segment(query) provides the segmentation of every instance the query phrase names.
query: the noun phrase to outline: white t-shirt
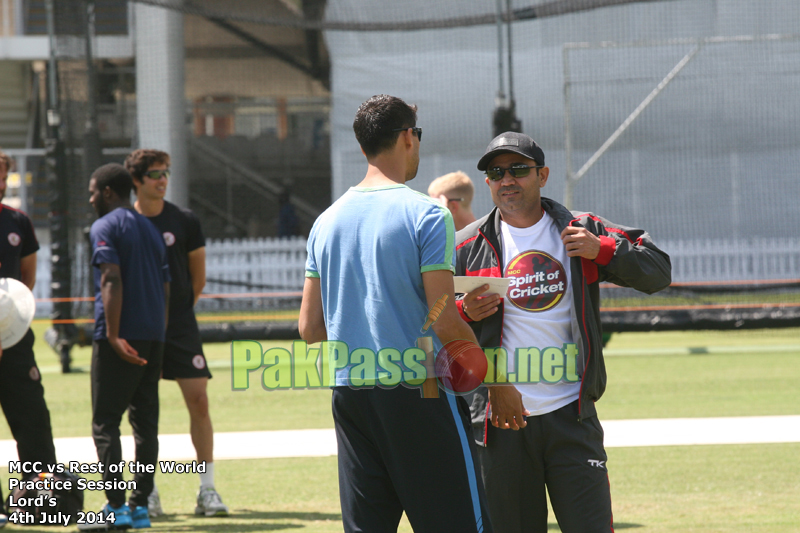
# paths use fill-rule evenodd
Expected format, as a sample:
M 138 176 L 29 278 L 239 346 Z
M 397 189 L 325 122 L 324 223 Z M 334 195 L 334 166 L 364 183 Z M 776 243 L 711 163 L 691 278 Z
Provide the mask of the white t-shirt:
M 524 405 L 532 415 L 542 415 L 560 408 L 578 399 L 580 388 L 580 376 L 577 367 L 577 348 L 573 339 L 571 318 L 573 303 L 570 281 L 570 268 L 569 259 L 553 220 L 547 213 L 533 227 L 517 228 L 501 222 L 504 276 L 512 279 L 505 297 L 502 346 L 507 352 L 509 382 L 514 382 L 522 395 Z

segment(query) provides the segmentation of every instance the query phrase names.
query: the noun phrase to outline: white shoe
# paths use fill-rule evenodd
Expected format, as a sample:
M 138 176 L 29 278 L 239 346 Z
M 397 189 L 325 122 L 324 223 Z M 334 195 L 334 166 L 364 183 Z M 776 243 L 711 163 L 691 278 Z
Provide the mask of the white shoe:
M 195 509 L 195 515 L 204 515 L 208 517 L 217 516 L 228 516 L 230 510 L 222 501 L 220 496 L 213 487 L 209 487 L 205 488 L 201 488 L 197 495 L 197 505 Z
M 160 497 L 156 486 L 154 484 L 153 489 L 148 497 L 148 513 L 150 518 L 160 516 L 164 514 L 162 506 L 160 501 Z
M 8 517 L 4 514 L 0 513 L 0 528 L 4 528 L 8 521 Z

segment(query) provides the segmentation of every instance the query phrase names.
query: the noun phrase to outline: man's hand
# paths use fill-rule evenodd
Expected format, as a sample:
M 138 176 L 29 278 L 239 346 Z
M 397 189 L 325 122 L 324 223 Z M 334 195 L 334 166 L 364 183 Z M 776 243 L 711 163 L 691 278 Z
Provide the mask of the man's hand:
M 118 337 L 110 338 L 108 338 L 109 343 L 116 353 L 126 362 L 139 366 L 146 366 L 148 361 L 138 356 L 138 351 L 133 348 L 126 340 Z
M 599 255 L 601 242 L 599 237 L 593 234 L 583 227 L 568 226 L 561 232 L 561 238 L 569 257 L 583 257 L 590 260 L 594 260 Z
M 521 395 L 514 385 L 495 385 L 493 386 L 487 386 L 491 408 L 491 422 L 493 426 L 502 429 L 508 429 L 517 430 L 526 427 L 527 423 L 524 417 L 530 415 L 530 412 L 524 408 Z
M 489 289 L 489 284 L 481 286 L 466 294 L 462 301 L 462 310 L 467 317 L 474 321 L 480 321 L 493 314 L 498 310 L 498 306 L 501 300 L 501 296 L 494 294 L 483 296 L 479 296 Z

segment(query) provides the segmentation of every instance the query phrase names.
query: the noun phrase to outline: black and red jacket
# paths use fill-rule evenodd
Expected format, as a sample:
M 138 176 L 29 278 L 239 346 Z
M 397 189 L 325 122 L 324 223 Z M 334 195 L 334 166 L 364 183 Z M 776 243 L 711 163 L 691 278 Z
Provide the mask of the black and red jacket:
M 574 308 L 572 330 L 576 336 L 574 340 L 579 349 L 578 367 L 581 371 L 580 404 L 580 420 L 596 415 L 594 404 L 603 394 L 606 384 L 606 373 L 602 350 L 602 332 L 600 316 L 599 282 L 605 281 L 651 294 L 667 287 L 671 281 L 671 265 L 669 256 L 655 246 L 650 237 L 644 230 L 620 226 L 591 213 L 571 212 L 557 202 L 543 197 L 541 201 L 542 207 L 552 218 L 559 232 L 569 225 L 584 227 L 601 239 L 601 249 L 597 258 L 593 261 L 577 257 L 570 258 L 571 282 Z M 496 207 L 489 214 L 457 232 L 457 254 L 456 275 L 503 277 L 503 254 L 499 211 Z M 461 317 L 470 324 L 481 346 L 485 348 L 502 346 L 503 316 L 503 301 L 499 304 L 498 312 L 481 321 L 473 322 L 463 312 L 460 296 L 456 302 Z M 471 414 L 475 439 L 478 444 L 485 445 L 488 404 L 488 395 L 485 387 L 481 387 L 471 398 Z

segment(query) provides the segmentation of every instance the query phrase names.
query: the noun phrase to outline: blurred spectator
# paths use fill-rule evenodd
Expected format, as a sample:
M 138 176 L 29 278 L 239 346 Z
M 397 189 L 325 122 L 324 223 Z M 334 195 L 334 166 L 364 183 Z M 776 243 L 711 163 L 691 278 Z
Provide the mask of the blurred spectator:
M 471 208 L 471 204 L 474 194 L 474 186 L 470 178 L 463 171 L 457 171 L 442 176 L 434 180 L 428 188 L 428 195 L 438 200 L 450 210 L 453 217 L 456 232 L 476 220 Z
M 290 200 L 290 191 L 285 189 L 278 197 L 279 212 L 277 222 L 277 236 L 281 238 L 294 236 L 298 234 L 299 222 L 295 209 Z

